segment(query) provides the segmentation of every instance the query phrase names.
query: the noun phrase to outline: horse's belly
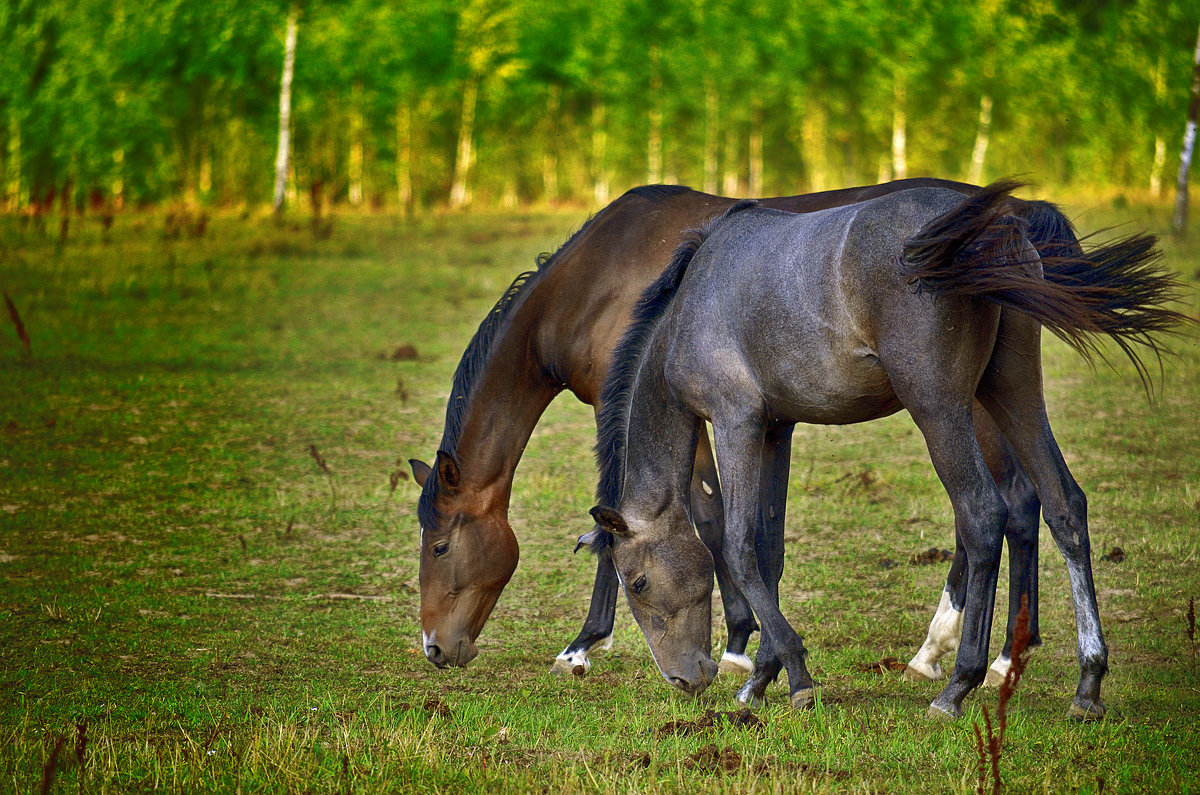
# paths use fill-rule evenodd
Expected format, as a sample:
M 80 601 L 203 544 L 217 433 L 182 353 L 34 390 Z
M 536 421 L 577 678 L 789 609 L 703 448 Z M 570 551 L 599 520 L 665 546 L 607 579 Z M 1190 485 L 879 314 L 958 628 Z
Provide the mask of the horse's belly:
M 814 424 L 850 424 L 872 420 L 894 413 L 902 408 L 893 390 L 886 373 L 872 353 L 863 351 L 813 356 L 798 360 L 778 361 L 770 369 L 775 372 L 761 384 L 773 417 L 784 422 L 800 422 Z

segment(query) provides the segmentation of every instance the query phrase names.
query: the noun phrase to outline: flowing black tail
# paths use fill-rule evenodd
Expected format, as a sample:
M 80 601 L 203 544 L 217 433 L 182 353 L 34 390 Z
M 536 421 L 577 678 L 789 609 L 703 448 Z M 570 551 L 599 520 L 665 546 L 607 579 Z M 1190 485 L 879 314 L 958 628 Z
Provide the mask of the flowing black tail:
M 1102 353 L 1098 339 L 1109 336 L 1131 360 L 1143 382 L 1148 384 L 1148 372 L 1137 346 L 1145 346 L 1159 359 L 1166 350 L 1155 335 L 1180 332 L 1185 324 L 1196 324 L 1194 319 L 1168 307 L 1183 295 L 1183 285 L 1163 268 L 1155 236 L 1137 234 L 1102 244 L 1080 243 L 1069 223 L 1053 205 L 1033 202 L 1024 219 L 1012 216 L 1009 195 L 1020 183 L 1003 181 L 992 184 L 932 221 L 904 244 L 902 265 L 918 288 L 948 296 L 974 296 L 1031 315 L 1089 360 Z

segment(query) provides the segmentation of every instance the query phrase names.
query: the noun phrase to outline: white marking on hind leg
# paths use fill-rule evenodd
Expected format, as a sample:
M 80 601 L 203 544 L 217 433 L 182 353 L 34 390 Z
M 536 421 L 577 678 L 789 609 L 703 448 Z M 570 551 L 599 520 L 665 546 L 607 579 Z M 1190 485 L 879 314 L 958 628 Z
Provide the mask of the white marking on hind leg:
M 746 654 L 737 654 L 725 651 L 719 663 L 719 671 L 724 673 L 747 674 L 753 673 L 754 667 L 754 663 Z
M 991 665 L 984 680 L 984 686 L 993 687 L 1001 685 L 1004 681 L 1008 672 L 1011 667 L 1011 660 L 1002 652 Z
M 936 680 L 942 678 L 943 674 L 939 664 L 941 658 L 958 648 L 962 629 L 963 612 L 954 608 L 948 590 L 944 590 L 934 617 L 930 624 L 926 640 L 908 665 L 908 678 Z

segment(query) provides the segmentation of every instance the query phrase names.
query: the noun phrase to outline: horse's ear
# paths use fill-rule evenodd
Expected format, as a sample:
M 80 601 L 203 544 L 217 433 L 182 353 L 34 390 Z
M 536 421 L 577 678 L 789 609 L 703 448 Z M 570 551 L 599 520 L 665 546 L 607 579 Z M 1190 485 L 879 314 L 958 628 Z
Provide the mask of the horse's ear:
M 602 543 L 602 537 L 607 531 L 598 527 L 582 535 L 578 539 L 577 544 L 573 552 L 576 553 L 583 547 L 587 547 L 595 550 L 598 543 Z
M 423 489 L 427 480 L 432 471 L 431 467 L 418 459 L 410 459 L 409 462 L 415 483 Z
M 439 450 L 435 463 L 439 484 L 447 494 L 452 494 L 458 490 L 460 483 L 460 472 L 458 464 L 453 455 L 443 450 Z
M 590 513 L 596 523 L 615 534 L 623 536 L 630 536 L 630 531 L 628 525 L 620 513 L 613 509 L 599 505 L 592 508 Z

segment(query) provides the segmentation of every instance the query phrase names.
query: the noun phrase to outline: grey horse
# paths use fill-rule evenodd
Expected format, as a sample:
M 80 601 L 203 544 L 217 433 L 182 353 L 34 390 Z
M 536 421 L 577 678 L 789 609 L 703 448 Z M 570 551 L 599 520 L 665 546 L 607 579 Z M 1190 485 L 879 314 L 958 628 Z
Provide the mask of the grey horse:
M 744 703 L 757 702 L 783 667 L 788 671 L 791 703 L 804 707 L 814 695 L 803 642 L 778 608 L 778 584 L 783 564 L 783 520 L 794 423 L 845 424 L 877 419 L 906 408 L 924 436 L 930 457 L 954 507 L 957 540 L 966 557 L 966 599 L 955 671 L 930 708 L 930 714 L 959 716 L 963 698 L 985 678 L 997 575 L 1008 511 L 973 433 L 972 408 L 977 399 L 1015 450 L 1044 507 L 1044 517 L 1067 564 L 1075 604 L 1081 676 L 1069 713 L 1080 720 L 1103 716 L 1100 688 L 1108 664 L 1091 571 L 1085 496 L 1069 471 L 1048 424 L 1042 390 L 1040 331 L 1045 325 L 1086 356 L 1094 350 L 1096 334 L 1109 335 L 1136 361 L 1128 342 L 1155 344 L 1149 335 L 1179 323 L 1181 316 L 1164 307 L 1176 283 L 1151 268 L 1134 275 L 1145 301 L 1121 323 L 1110 316 L 1111 290 L 1088 282 L 1085 268 L 1074 285 L 1044 280 L 1041 260 L 1007 201 L 1016 184 L 1005 181 L 968 198 L 946 190 L 919 189 L 806 215 L 793 215 L 741 202 L 680 247 L 668 270 L 644 294 L 615 356 L 604 391 L 597 449 L 601 472 L 595 530 L 584 538 L 596 552 L 609 548 L 631 608 L 664 677 L 686 692 L 699 693 L 717 672 L 709 656 L 713 561 L 689 523 L 689 482 L 696 439 L 708 419 L 726 494 L 725 560 L 764 629 L 753 675 L 737 696 Z

